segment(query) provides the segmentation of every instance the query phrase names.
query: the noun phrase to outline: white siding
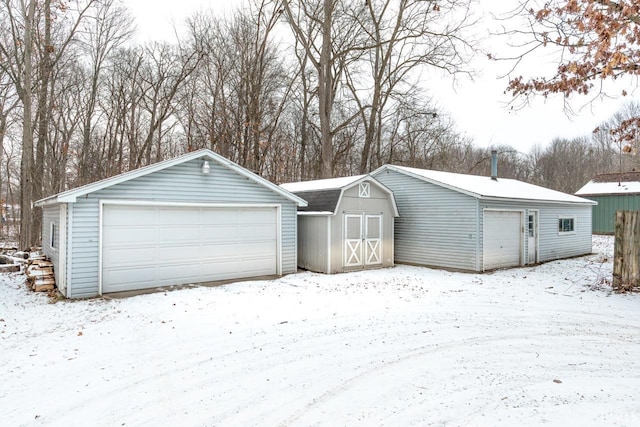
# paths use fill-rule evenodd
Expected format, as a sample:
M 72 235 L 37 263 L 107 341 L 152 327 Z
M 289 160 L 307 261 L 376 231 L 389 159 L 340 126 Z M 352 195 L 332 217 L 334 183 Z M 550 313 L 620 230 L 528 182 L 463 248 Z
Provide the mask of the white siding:
M 173 167 L 106 188 L 78 199 L 73 208 L 72 242 L 72 254 L 73 260 L 69 288 L 71 298 L 96 296 L 98 292 L 99 219 L 99 200 L 108 199 L 165 202 L 240 204 L 280 203 L 282 226 L 282 274 L 296 272 L 296 207 L 294 203 L 278 194 L 214 162 L 210 162 L 212 171 L 207 175 L 202 174 L 200 169 L 202 160 L 196 159 Z
M 387 170 L 376 174 L 375 178 L 393 191 L 400 216 L 395 219 L 395 262 L 415 264 L 465 270 L 477 270 L 478 214 L 478 201 L 473 197 L 438 186 L 394 171 Z

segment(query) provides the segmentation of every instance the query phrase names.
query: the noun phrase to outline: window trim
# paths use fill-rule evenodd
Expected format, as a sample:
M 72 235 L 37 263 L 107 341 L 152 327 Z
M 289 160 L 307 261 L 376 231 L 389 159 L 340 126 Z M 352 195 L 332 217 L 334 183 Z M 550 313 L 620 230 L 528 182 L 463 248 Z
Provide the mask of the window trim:
M 576 230 L 577 220 L 576 216 L 566 215 L 559 215 L 558 218 L 558 235 L 565 235 L 576 234 Z M 560 221 L 562 221 L 563 220 L 572 220 L 572 224 L 573 226 L 571 230 L 569 231 L 562 231 L 560 227 Z
M 49 232 L 50 230 L 49 239 L 49 245 L 52 250 L 57 250 L 58 239 L 56 239 L 56 234 L 57 228 L 55 220 L 50 222 L 50 227 Z
M 371 188 L 371 186 L 369 182 L 363 182 L 359 183 L 359 197 L 362 198 L 370 198 Z

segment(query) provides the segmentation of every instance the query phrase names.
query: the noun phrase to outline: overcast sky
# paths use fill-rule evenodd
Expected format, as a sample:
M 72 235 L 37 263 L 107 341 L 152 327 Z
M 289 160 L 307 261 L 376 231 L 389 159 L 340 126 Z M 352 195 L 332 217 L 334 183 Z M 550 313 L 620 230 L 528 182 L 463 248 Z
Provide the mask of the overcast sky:
M 578 136 L 589 136 L 594 128 L 617 111 L 628 98 L 599 100 L 588 102 L 591 98 L 574 99 L 571 104 L 576 114 L 568 117 L 563 110 L 563 101 L 561 97 L 552 97 L 546 100 L 536 99 L 531 106 L 513 110 L 507 105 L 511 98 L 503 93 L 508 81 L 497 79 L 509 69 L 509 64 L 490 61 L 485 56 L 478 56 L 472 64 L 478 75 L 472 80 L 468 78 L 457 78 L 454 86 L 452 79 L 447 77 L 433 77 L 436 83 L 426 80 L 425 84 L 438 106 L 452 116 L 459 130 L 473 139 L 477 146 L 486 147 L 493 145 L 509 145 L 524 153 L 528 153 L 535 144 L 545 146 L 555 137 L 571 138 Z M 201 9 L 211 9 L 222 14 L 241 4 L 244 0 L 124 0 L 136 19 L 139 40 L 160 39 L 172 40 L 174 23 L 179 27 L 186 17 Z M 555 55 L 548 55 L 531 58 L 519 67 L 518 74 L 533 75 L 542 67 L 548 69 L 556 63 Z M 480 0 L 486 11 L 506 4 L 499 0 Z M 500 51 L 500 46 L 494 43 L 486 48 Z

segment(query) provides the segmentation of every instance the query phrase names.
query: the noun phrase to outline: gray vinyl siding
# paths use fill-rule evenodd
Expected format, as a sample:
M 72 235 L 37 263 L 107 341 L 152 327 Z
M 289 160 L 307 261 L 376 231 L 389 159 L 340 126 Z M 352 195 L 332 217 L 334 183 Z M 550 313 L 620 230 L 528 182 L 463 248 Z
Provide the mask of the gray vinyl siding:
M 158 202 L 241 204 L 281 204 L 281 234 L 282 274 L 296 272 L 296 205 L 291 201 L 261 185 L 244 177 L 214 161 L 210 161 L 211 172 L 207 175 L 201 173 L 202 160 L 196 159 L 184 163 L 112 186 L 78 198 L 73 208 L 72 236 L 73 242 L 71 252 L 72 261 L 70 282 L 67 286 L 71 298 L 90 297 L 98 294 L 99 266 L 99 200 L 124 200 Z
M 60 207 L 59 203 L 54 205 L 43 207 L 42 236 L 42 249 L 44 254 L 50 259 L 54 266 L 54 271 L 56 280 L 59 284 L 60 279 L 60 275 L 64 273 L 59 267 L 59 263 L 61 250 L 60 245 Z M 51 247 L 51 223 L 55 223 L 55 236 L 56 248 Z
M 540 202 L 530 202 L 508 201 L 503 202 L 487 201 L 480 201 L 481 211 L 485 209 L 501 209 L 519 211 L 525 211 L 523 226 L 526 230 L 526 220 L 529 210 L 538 210 L 538 261 L 542 262 L 582 255 L 591 253 L 592 249 L 591 226 L 591 205 L 569 205 Z M 575 233 L 565 234 L 558 234 L 558 217 L 575 217 Z M 528 260 L 528 233 L 523 231 L 524 260 Z M 481 242 L 483 238 L 483 216 L 480 215 L 480 224 Z M 479 249 L 482 251 L 482 244 Z
M 318 216 L 300 215 L 298 218 L 298 266 L 308 270 L 324 273 L 329 273 L 327 266 L 328 256 L 328 223 L 333 216 L 328 215 Z
M 473 197 L 454 191 L 390 170 L 378 172 L 374 177 L 384 185 L 393 191 L 400 216 L 395 219 L 395 262 L 473 271 L 477 270 L 478 258 L 477 244 L 478 240 L 478 201 Z

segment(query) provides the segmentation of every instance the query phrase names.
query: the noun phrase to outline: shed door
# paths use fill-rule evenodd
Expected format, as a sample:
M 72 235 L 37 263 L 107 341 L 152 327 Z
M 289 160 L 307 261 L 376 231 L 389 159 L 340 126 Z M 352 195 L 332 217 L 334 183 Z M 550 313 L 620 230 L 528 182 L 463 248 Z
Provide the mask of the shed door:
M 358 215 L 346 214 L 344 217 L 345 230 L 344 253 L 344 266 L 346 267 L 363 266 L 363 255 L 362 257 L 363 247 L 362 243 L 363 237 L 363 219 L 362 215 Z
M 278 232 L 276 207 L 231 208 L 115 205 L 107 204 L 103 208 L 102 251 L 102 292 L 106 293 L 174 285 L 277 274 Z
M 522 216 L 521 212 L 515 211 L 484 211 L 483 240 L 484 266 L 485 270 L 517 266 L 521 265 L 521 254 L 522 246 L 521 242 L 522 230 Z
M 365 237 L 364 241 L 365 247 L 365 264 L 368 265 L 382 264 L 382 215 L 365 215 Z

